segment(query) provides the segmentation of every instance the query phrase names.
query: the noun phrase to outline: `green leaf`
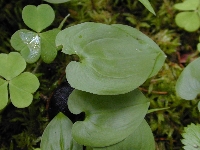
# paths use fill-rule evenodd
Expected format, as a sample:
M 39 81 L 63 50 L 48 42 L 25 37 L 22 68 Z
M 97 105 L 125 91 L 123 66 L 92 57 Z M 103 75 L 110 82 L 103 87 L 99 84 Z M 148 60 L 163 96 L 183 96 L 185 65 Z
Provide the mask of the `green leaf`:
M 41 39 L 37 33 L 24 29 L 22 29 L 17 31 L 12 35 L 11 40 L 11 45 L 15 50 L 20 51 L 21 51 L 21 54 L 26 61 L 26 62 L 30 63 L 34 63 L 35 62 L 39 59 L 41 52 Z
M 93 148 L 93 150 L 130 150 L 128 149 L 135 150 L 155 150 L 155 143 L 153 135 L 151 130 L 149 126 L 145 120 L 143 120 L 143 121 L 137 129 L 132 133 L 124 140 L 114 145 L 108 147 L 100 148 Z
M 37 77 L 34 75 L 28 72 L 24 72 L 15 78 L 10 81 L 9 83 L 10 97 L 12 102 L 15 107 L 22 108 L 26 107 L 30 105 L 33 99 L 33 95 L 30 93 L 33 93 L 37 90 L 39 86 L 39 82 Z
M 197 59 L 190 63 L 183 71 L 179 77 L 176 84 L 176 91 L 178 95 L 182 98 L 187 100 L 191 100 L 195 99 L 195 98 L 200 91 L 200 58 L 197 58 Z
M 83 148 L 82 146 L 77 144 L 72 138 L 71 133 L 72 123 L 65 115 L 60 112 L 57 115 L 48 125 L 44 131 L 42 136 L 41 143 L 40 148 L 41 146 L 41 150 L 82 150 Z
M 37 7 L 33 5 L 28 5 L 23 8 L 22 14 L 22 18 L 25 24 L 30 28 L 37 32 L 40 32 L 47 27 L 52 23 L 55 17 L 55 15 L 54 11 L 50 5 L 44 4 L 42 4 L 38 6 Z
M 175 9 L 182 10 L 196 10 L 198 8 L 199 4 L 200 1 L 198 0 L 185 0 L 184 2 L 175 4 L 174 7 Z
M 71 0 L 43 0 L 50 3 L 56 4 L 68 2 Z
M 153 8 L 148 0 L 139 0 L 149 11 L 155 15 L 156 15 L 156 14 Z
M 198 124 L 196 125 L 192 123 L 193 124 L 191 124 L 184 128 L 184 133 L 182 135 L 184 139 L 181 140 L 181 142 L 186 146 L 182 147 L 186 150 L 198 150 L 200 147 L 200 125 Z
M 26 65 L 26 63 L 22 56 L 18 53 L 16 52 L 12 52 L 8 54 L 0 54 L 0 76 L 1 76 L 7 80 L 11 80 L 13 78 L 17 76 L 25 69 Z
M 52 29 L 54 30 L 50 30 L 46 32 L 40 33 L 41 41 L 41 49 L 42 47 L 41 56 L 42 58 L 45 63 L 50 63 L 54 60 L 57 55 L 57 48 L 55 44 L 55 40 L 56 36 L 60 30 L 58 29 Z
M 8 101 L 8 89 L 7 91 L 8 86 L 8 82 L 0 78 L 0 96 L 1 94 L 0 99 L 0 111 L 2 109 L 7 105 Z
M 160 49 L 152 40 L 138 30 L 128 26 L 116 24 L 114 25 L 107 25 L 99 23 L 92 23 L 87 22 L 67 28 L 59 33 L 56 38 L 56 46 L 63 45 L 63 52 L 67 54 L 75 54 L 79 56 L 80 62 L 72 62 L 67 66 L 66 71 L 66 76 L 71 86 L 77 89 L 88 92 L 101 95 L 110 95 L 121 94 L 129 92 L 133 90 L 139 86 L 149 77 L 157 73 L 163 64 L 165 57 L 164 53 Z
M 79 121 L 74 124 L 72 128 L 72 135 L 75 141 L 80 144 L 83 145 L 95 147 L 100 147 L 109 146 L 117 143 L 121 141 L 131 134 L 135 130 L 136 130 L 143 120 L 146 113 L 149 105 L 149 101 L 145 97 L 139 90 L 135 90 L 131 92 L 125 94 L 119 95 L 97 95 L 77 90 L 74 90 L 68 99 L 68 106 L 70 111 L 75 114 L 78 114 L 82 112 L 85 112 L 86 117 L 84 121 Z
M 178 26 L 185 29 L 187 31 L 192 32 L 198 30 L 199 26 L 200 28 L 200 23 L 199 16 L 197 12 L 180 12 L 182 13 L 178 13 L 175 18 L 175 21 Z
M 200 102 L 198 102 L 198 109 L 200 113 Z

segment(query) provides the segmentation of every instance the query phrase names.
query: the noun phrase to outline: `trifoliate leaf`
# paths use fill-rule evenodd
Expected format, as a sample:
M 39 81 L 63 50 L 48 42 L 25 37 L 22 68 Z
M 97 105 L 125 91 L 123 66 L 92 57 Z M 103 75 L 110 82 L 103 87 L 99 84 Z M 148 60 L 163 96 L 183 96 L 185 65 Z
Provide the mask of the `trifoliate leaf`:
M 175 4 L 174 7 L 175 9 L 182 10 L 196 10 L 198 8 L 200 1 L 198 0 L 185 0 L 184 2 Z
M 21 74 L 20 75 L 13 79 L 9 82 L 9 86 L 11 102 L 13 103 L 13 105 L 19 108 L 23 108 L 29 106 L 31 103 L 33 99 L 33 97 L 32 93 L 33 93 L 37 90 L 39 86 L 39 82 L 37 77 L 34 75 L 28 72 L 25 72 Z
M 67 79 L 71 86 L 77 89 L 88 92 L 101 95 L 112 95 L 121 94 L 129 92 L 133 90 L 143 83 L 146 79 L 156 74 L 163 64 L 165 59 L 165 55 L 155 43 L 149 38 L 138 30 L 128 26 L 116 24 L 114 25 L 108 25 L 97 23 L 87 22 L 67 28 L 59 33 L 56 38 L 56 46 L 63 45 L 63 52 L 67 54 L 76 54 L 79 58 L 79 62 L 70 62 L 66 69 L 66 75 Z
M 1 76 L 7 80 L 11 80 L 13 78 L 17 76 L 24 70 L 26 66 L 26 62 L 25 61 L 21 56 L 19 53 L 15 52 L 12 52 L 8 54 L 0 54 L 0 76 Z
M 176 91 L 178 95 L 182 98 L 187 100 L 191 100 L 195 99 L 195 98 L 200 92 L 200 62 L 200 58 L 197 58 L 197 59 L 190 63 L 183 71 L 179 77 L 176 84 Z
M 198 13 L 194 11 L 195 12 L 181 12 L 176 15 L 175 20 L 176 24 L 180 27 L 185 29 L 187 31 L 192 32 L 197 30 L 200 26 L 200 22 Z
M 193 124 L 191 124 L 184 128 L 184 133 L 182 135 L 184 139 L 181 140 L 181 142 L 186 146 L 182 147 L 186 150 L 199 150 L 200 148 L 200 125 L 198 124 L 196 125 L 192 123 Z
M 55 4 L 64 3 L 69 1 L 71 0 L 44 0 L 44 1 Z
M 33 5 L 28 5 L 23 8 L 22 14 L 22 18 L 25 24 L 30 28 L 37 32 L 40 32 L 51 24 L 55 18 L 55 14 L 54 11 L 50 5 L 44 4 L 42 4 L 38 6 L 37 7 Z
M 72 123 L 64 114 L 60 113 L 59 112 L 55 118 L 50 122 L 44 131 L 42 136 L 41 143 L 41 150 L 82 150 L 83 148 L 83 146 L 79 145 L 73 140 L 71 135 Z
M 136 130 L 143 120 L 145 115 L 146 115 L 149 104 L 149 101 L 145 97 L 139 90 L 135 90 L 131 92 L 125 94 L 117 95 L 97 95 L 77 90 L 74 90 L 68 99 L 68 106 L 70 111 L 75 114 L 78 114 L 85 111 L 85 120 L 76 122 L 75 123 L 72 128 L 72 136 L 77 143 L 88 146 L 95 147 L 100 147 L 109 146 L 117 143 L 123 140 L 127 137 L 134 131 Z
M 151 129 L 145 120 L 143 120 L 143 121 L 135 131 L 125 139 L 122 141 L 114 145 L 108 147 L 100 148 L 93 148 L 93 150 L 155 150 L 155 143 L 153 135 Z
M 8 82 L 0 78 L 0 96 L 1 94 L 0 99 L 0 111 L 2 109 L 7 105 L 8 101 Z
M 155 15 L 156 15 L 156 14 L 153 8 L 148 0 L 139 0 L 149 11 Z

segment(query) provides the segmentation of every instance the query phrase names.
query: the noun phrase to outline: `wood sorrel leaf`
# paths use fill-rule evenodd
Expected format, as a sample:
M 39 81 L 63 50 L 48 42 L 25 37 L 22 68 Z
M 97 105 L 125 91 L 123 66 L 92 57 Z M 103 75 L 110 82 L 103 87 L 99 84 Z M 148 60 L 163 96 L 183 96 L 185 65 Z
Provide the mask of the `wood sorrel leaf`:
M 56 4 L 63 3 L 70 1 L 71 0 L 43 0 L 47 2 Z
M 136 130 L 132 133 L 127 138 L 120 142 L 111 146 L 106 147 L 102 148 L 93 148 L 93 150 L 130 150 L 128 149 L 135 150 L 155 150 L 155 143 L 153 135 L 151 130 L 149 126 L 145 120 L 143 120 L 143 121 Z
M 2 109 L 7 105 L 8 101 L 8 82 L 0 78 L 0 96 L 1 94 L 0 99 L 0 111 Z
M 44 131 L 42 137 L 40 147 L 41 145 L 41 150 L 82 150 L 83 148 L 82 146 L 77 144 L 72 138 L 71 133 L 72 123 L 64 114 L 60 113 L 59 112 L 55 118 L 50 122 Z
M 156 15 L 156 14 L 153 8 L 148 0 L 139 0 L 149 11 L 155 15 Z
M 33 5 L 28 5 L 23 8 L 22 14 L 22 18 L 25 24 L 30 28 L 37 32 L 40 32 L 47 27 L 52 23 L 55 17 L 55 15 L 54 11 L 50 5 L 44 4 L 42 4 L 38 6 L 37 7 Z
M 0 54 L 0 76 L 1 76 L 7 80 L 11 80 L 13 78 L 17 76 L 25 69 L 26 65 L 26 63 L 22 56 L 18 53 L 16 52 L 12 52 L 8 54 Z
M 127 137 L 134 131 L 136 130 L 143 120 L 146 113 L 147 113 L 149 102 L 145 97 L 139 90 L 135 90 L 131 92 L 125 94 L 117 95 L 97 95 L 77 90 L 74 90 L 68 99 L 68 106 L 70 111 L 75 114 L 78 114 L 84 111 L 86 116 L 84 121 L 79 121 L 74 124 L 72 128 L 72 136 L 77 143 L 88 146 L 95 147 L 100 147 L 109 146 L 117 143 L 123 140 Z
M 10 98 L 13 105 L 19 108 L 21 108 L 26 107 L 30 105 L 33 99 L 33 97 L 32 93 L 33 93 L 37 90 L 39 86 L 39 82 L 37 77 L 34 75 L 28 72 L 25 72 L 21 74 L 20 75 L 13 79 L 9 82 Z
M 176 86 L 176 91 L 178 95 L 182 98 L 187 100 L 191 100 L 195 99 L 195 98 L 200 92 L 200 62 L 200 58 L 197 58 L 197 59 L 190 63 L 182 72 L 177 81 Z
M 175 20 L 176 24 L 180 27 L 185 29 L 187 31 L 191 32 L 195 31 L 200 27 L 200 23 L 199 16 L 198 12 L 194 11 L 195 12 L 181 12 L 176 15 Z
M 174 5 L 174 8 L 180 10 L 196 10 L 198 8 L 199 4 L 199 0 L 186 0 L 181 3 L 178 3 Z
M 87 22 L 81 24 L 70 27 L 62 31 L 57 35 L 56 40 L 56 46 L 63 45 L 63 52 L 67 54 L 76 54 L 79 58 L 79 62 L 72 62 L 67 66 L 66 71 L 66 75 L 67 79 L 71 86 L 77 89 L 88 92 L 101 95 L 110 95 L 121 94 L 129 92 L 136 88 L 144 82 L 148 78 L 156 74 L 161 67 L 164 62 L 165 58 L 164 53 L 160 49 L 152 40 L 142 33 L 136 29 L 123 25 L 107 25 L 99 23 L 92 23 Z

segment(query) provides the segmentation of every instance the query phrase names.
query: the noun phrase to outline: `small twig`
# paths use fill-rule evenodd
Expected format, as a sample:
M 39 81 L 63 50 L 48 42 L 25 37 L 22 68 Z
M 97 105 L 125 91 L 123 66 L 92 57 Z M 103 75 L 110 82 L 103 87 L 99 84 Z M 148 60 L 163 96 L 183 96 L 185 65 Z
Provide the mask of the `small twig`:
M 151 93 L 155 94 L 164 95 L 168 94 L 168 92 L 162 91 L 151 91 Z M 140 90 L 145 92 L 149 92 L 147 91 L 149 90 L 139 87 Z

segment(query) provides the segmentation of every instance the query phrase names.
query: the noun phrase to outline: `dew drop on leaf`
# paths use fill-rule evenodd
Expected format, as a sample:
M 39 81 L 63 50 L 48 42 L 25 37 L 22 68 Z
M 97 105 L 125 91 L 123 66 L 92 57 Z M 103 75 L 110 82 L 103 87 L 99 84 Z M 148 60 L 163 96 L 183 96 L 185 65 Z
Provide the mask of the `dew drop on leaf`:
M 40 38 L 37 33 L 36 35 L 32 32 L 25 32 L 27 33 L 23 32 L 20 32 L 20 36 L 22 40 L 25 44 L 27 44 L 28 47 L 30 51 L 29 57 L 32 57 L 30 58 L 35 57 L 39 52 L 40 54 L 41 44 L 40 46 L 41 41 L 40 43 Z

